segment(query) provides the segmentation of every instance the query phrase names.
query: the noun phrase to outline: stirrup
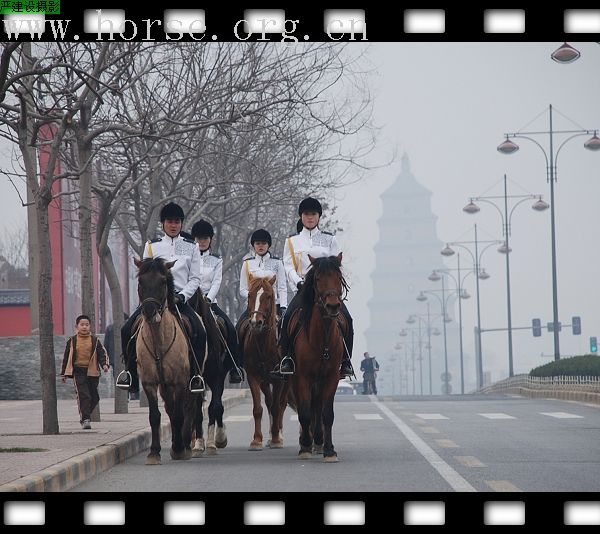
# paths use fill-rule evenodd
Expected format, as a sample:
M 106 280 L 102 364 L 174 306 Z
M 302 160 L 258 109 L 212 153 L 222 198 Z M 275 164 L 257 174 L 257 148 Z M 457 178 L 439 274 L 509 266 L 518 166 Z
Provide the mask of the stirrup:
M 116 379 L 115 384 L 116 387 L 122 389 L 127 390 L 131 387 L 132 381 L 132 377 L 130 372 L 126 370 L 122 370 L 119 374 Z M 125 380 L 121 379 L 125 376 Z M 124 383 L 126 379 L 127 383 Z
M 285 356 L 280 363 L 279 369 L 279 373 L 282 375 L 290 375 L 295 373 L 295 364 L 294 359 L 289 356 Z M 282 366 L 281 364 L 286 360 L 290 360 L 292 364 L 292 370 L 290 371 L 282 371 Z
M 205 389 L 205 385 L 203 377 L 200 375 L 194 375 L 190 380 L 189 385 L 189 389 L 191 393 L 200 393 L 204 391 Z

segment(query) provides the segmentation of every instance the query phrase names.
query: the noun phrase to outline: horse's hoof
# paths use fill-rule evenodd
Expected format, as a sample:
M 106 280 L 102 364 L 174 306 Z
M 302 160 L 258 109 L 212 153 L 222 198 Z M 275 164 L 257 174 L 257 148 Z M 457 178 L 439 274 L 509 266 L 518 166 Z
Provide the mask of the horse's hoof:
M 148 465 L 161 465 L 161 459 L 160 454 L 156 453 L 151 453 L 147 456 L 145 464 Z
M 312 453 L 308 451 L 301 451 L 298 456 L 298 459 L 303 460 L 307 460 L 312 458 Z
M 205 451 L 205 456 L 215 456 L 217 455 L 217 451 L 216 447 L 212 446 L 208 446 Z
M 183 460 L 190 460 L 192 457 L 192 452 L 190 448 L 186 448 L 183 453 Z
M 269 440 L 269 442 L 267 444 L 268 447 L 272 449 L 279 449 L 283 448 L 283 441 L 282 439 L 277 441 Z
M 204 451 L 199 449 L 193 449 L 192 452 L 192 458 L 199 458 L 203 456 L 204 455 Z
M 319 455 L 323 454 L 323 445 L 314 445 L 313 448 L 312 453 L 315 455 Z
M 263 449 L 263 447 L 262 442 L 254 440 L 250 443 L 248 450 L 251 451 L 262 451 Z
M 215 444 L 217 448 L 225 448 L 227 444 L 227 441 L 226 428 L 224 424 L 222 428 L 217 426 L 215 433 Z
M 339 461 L 337 454 L 333 454 L 335 455 L 328 456 L 324 456 L 323 461 L 327 463 L 335 463 Z
M 227 439 L 227 437 L 225 437 L 223 441 L 215 441 L 215 443 L 216 447 L 221 449 L 226 447 L 228 442 Z

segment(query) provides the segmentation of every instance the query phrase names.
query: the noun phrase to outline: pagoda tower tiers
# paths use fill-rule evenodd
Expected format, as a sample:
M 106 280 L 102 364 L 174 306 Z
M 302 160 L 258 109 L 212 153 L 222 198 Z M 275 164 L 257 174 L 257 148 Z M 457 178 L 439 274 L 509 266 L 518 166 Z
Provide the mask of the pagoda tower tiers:
M 379 222 L 379 240 L 375 247 L 376 266 L 372 274 L 373 294 L 368 303 L 370 314 L 370 325 L 365 334 L 369 354 L 377 358 L 381 368 L 378 378 L 378 388 L 381 394 L 413 394 L 413 381 L 416 395 L 421 393 L 421 370 L 418 359 L 422 355 L 422 374 L 423 394 L 429 395 L 429 358 L 427 328 L 427 308 L 429 303 L 431 329 L 437 329 L 440 335 L 431 335 L 432 394 L 441 394 L 441 375 L 444 371 L 444 347 L 441 303 L 434 295 L 428 294 L 427 303 L 415 300 L 421 290 L 441 290 L 441 282 L 433 282 L 427 279 L 433 270 L 445 268 L 440 252 L 445 244 L 437 237 L 436 227 L 437 217 L 432 213 L 431 202 L 432 192 L 419 183 L 411 171 L 408 155 L 404 154 L 401 163 L 401 171 L 394 183 L 382 194 L 383 211 Z M 450 381 L 453 393 L 460 392 L 460 375 L 453 370 L 458 370 L 458 327 L 454 319 L 454 308 L 455 298 L 451 297 L 448 303 L 447 312 L 452 321 L 447 323 L 448 368 L 452 377 Z M 419 346 L 419 321 L 411 324 L 405 323 L 411 314 L 421 314 L 421 342 Z M 399 336 L 403 328 L 407 335 Z M 441 292 L 434 291 L 441 300 Z M 414 354 L 414 375 L 412 370 Z

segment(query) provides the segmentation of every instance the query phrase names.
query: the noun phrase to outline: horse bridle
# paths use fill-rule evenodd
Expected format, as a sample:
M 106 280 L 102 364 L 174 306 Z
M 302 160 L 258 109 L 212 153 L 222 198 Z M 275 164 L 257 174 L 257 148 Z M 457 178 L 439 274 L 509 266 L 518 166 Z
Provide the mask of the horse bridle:
M 144 309 L 144 305 L 147 304 L 155 304 L 157 308 L 157 312 L 161 317 L 163 314 L 164 310 L 167 303 L 166 298 L 164 302 L 162 302 L 157 299 L 153 297 L 149 297 L 145 299 L 144 299 L 141 304 L 142 310 Z
M 328 290 L 322 293 L 317 293 L 318 299 L 318 305 L 324 309 L 326 313 L 324 315 L 325 318 L 331 318 L 329 319 L 337 318 L 340 312 L 342 301 L 341 292 L 333 290 Z M 327 310 L 326 305 L 324 301 L 328 296 L 333 296 L 337 297 L 340 303 L 340 307 L 336 314 L 330 314 Z

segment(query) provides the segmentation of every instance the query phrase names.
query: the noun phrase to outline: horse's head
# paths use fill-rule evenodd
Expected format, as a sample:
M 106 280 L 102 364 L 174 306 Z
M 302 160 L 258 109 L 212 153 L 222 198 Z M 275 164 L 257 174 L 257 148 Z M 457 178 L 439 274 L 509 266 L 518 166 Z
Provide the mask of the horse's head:
M 305 291 L 314 292 L 314 300 L 318 306 L 322 308 L 326 317 L 332 318 L 338 316 L 342 304 L 343 296 L 343 291 L 349 289 L 341 271 L 342 252 L 337 256 L 324 257 L 316 259 L 309 255 L 312 268 L 308 273 L 305 282 Z M 310 297 L 310 293 L 306 296 Z
M 142 314 L 148 322 L 160 322 L 165 308 L 173 305 L 173 298 L 174 288 L 173 277 L 170 271 L 175 262 L 166 262 L 161 258 L 154 259 L 149 258 L 142 260 L 133 260 L 138 268 L 138 294 L 142 308 Z
M 253 277 L 250 273 L 249 278 L 248 311 L 251 328 L 256 331 L 261 331 L 265 328 L 269 327 L 275 315 L 275 293 L 273 287 L 276 279 L 275 275 L 271 278 Z

